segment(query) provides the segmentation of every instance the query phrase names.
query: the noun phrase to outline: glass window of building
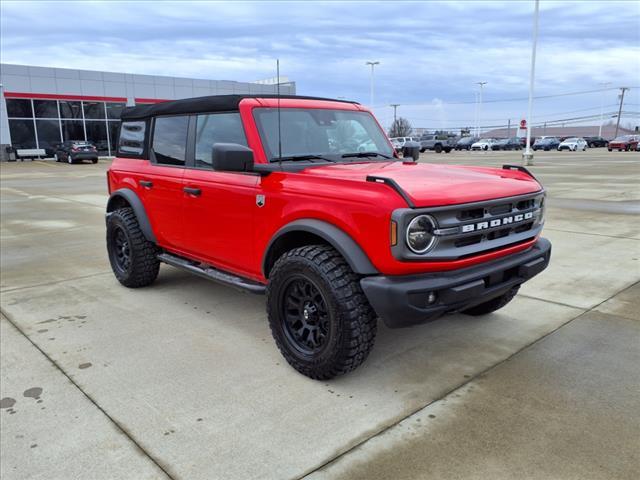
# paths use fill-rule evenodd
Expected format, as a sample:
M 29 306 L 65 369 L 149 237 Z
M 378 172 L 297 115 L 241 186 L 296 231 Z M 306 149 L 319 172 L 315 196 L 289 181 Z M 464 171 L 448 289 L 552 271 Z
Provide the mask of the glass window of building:
M 107 117 L 110 119 L 115 119 L 119 120 L 123 109 L 125 108 L 126 104 L 124 103 L 107 102 L 106 105 Z
M 34 100 L 33 103 L 36 118 L 59 118 L 58 112 L 57 101 L 53 100 Z
M 107 135 L 107 121 L 95 121 L 87 120 L 85 123 L 86 126 L 87 140 L 93 143 L 96 147 L 100 155 L 107 155 L 109 150 Z
M 46 150 L 48 154 L 53 154 L 56 145 L 62 142 L 60 132 L 59 120 L 36 120 L 36 125 L 39 148 Z
M 104 102 L 90 102 L 84 101 L 83 103 L 84 111 L 84 115 L 85 119 L 105 119 L 105 109 Z
M 61 118 L 72 119 L 82 119 L 82 113 L 81 102 L 77 101 L 59 101 L 60 108 L 60 112 Z
M 32 119 L 26 120 L 13 120 L 8 120 L 12 146 L 16 149 L 30 149 L 37 148 L 34 125 Z
M 111 155 L 115 156 L 118 143 L 118 135 L 119 131 L 120 123 L 119 121 L 108 121 L 108 133 L 109 143 Z
M 180 165 L 184 165 L 186 157 L 186 147 L 188 123 L 189 119 L 187 116 L 174 116 L 172 117 L 159 117 L 155 119 L 152 148 L 157 162 L 161 164 Z
M 82 120 L 62 120 L 61 123 L 64 141 L 72 140 L 76 141 L 77 140 L 84 141 L 85 139 L 83 124 Z
M 196 134 L 196 151 L 195 155 L 196 163 L 196 167 L 200 167 L 211 168 L 212 158 L 212 148 L 215 143 L 234 143 L 243 145 L 247 145 L 246 139 L 240 118 L 239 113 L 219 113 L 221 114 L 197 115 Z
M 31 100 L 21 99 L 6 99 L 7 113 L 9 118 L 32 118 L 33 116 L 31 102 Z

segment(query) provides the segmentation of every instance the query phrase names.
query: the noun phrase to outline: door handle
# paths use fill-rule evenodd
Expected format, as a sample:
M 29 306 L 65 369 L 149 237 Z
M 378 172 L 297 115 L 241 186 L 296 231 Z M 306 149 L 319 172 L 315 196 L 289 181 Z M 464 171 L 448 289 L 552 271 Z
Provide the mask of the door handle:
M 139 183 L 142 186 L 147 188 L 151 188 L 153 185 L 154 184 L 150 181 L 144 180 L 140 180 Z
M 184 192 L 194 196 L 200 196 L 201 194 L 201 189 L 197 188 L 189 187 L 184 187 L 183 190 Z

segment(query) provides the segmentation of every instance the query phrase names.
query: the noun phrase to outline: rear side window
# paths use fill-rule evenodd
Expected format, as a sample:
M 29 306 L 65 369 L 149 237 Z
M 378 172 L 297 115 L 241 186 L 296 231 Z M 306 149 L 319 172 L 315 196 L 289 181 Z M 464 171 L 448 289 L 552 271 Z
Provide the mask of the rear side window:
M 186 157 L 186 148 L 189 118 L 186 116 L 175 116 L 173 117 L 156 117 L 154 126 L 152 148 L 155 155 L 156 162 L 159 164 L 176 165 L 184 165 Z
M 146 122 L 142 121 L 132 121 L 130 122 L 122 122 L 120 130 L 120 136 L 118 144 L 118 152 L 127 155 L 142 155 L 144 150 L 144 142 L 145 138 Z
M 220 114 L 197 115 L 196 129 L 195 166 L 199 168 L 211 168 L 212 160 L 212 148 L 215 143 L 233 143 L 247 146 L 246 137 L 243 128 L 239 113 L 218 113 Z

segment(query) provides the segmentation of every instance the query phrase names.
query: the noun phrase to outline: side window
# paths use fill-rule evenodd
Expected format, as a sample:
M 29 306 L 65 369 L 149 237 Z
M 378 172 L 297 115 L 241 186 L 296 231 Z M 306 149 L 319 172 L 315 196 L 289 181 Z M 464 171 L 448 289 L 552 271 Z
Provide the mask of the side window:
M 152 148 L 158 164 L 179 165 L 184 165 L 186 158 L 186 148 L 189 116 L 175 116 L 171 117 L 156 117 L 154 126 Z
M 145 138 L 146 122 L 142 121 L 133 121 L 129 122 L 122 122 L 120 130 L 120 135 L 118 145 L 118 153 L 141 155 L 144 150 L 144 142 Z M 67 146 L 69 142 L 65 142 L 64 145 Z
M 246 146 L 247 143 L 239 113 L 220 113 L 218 114 L 198 115 L 196 122 L 195 166 L 198 168 L 210 168 L 212 163 L 212 148 L 215 143 L 234 143 Z

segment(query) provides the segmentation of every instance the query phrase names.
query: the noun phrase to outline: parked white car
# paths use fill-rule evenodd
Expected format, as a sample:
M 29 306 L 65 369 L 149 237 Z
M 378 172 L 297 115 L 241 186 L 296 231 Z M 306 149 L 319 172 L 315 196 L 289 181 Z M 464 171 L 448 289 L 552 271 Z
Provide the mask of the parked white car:
M 416 138 L 412 137 L 394 137 L 389 139 L 391 140 L 393 146 L 396 151 L 401 151 L 404 146 L 406 142 L 413 141 L 418 141 Z
M 471 146 L 471 150 L 490 150 L 495 141 L 494 139 L 482 139 L 477 142 L 473 143 Z
M 588 145 L 588 144 L 583 138 L 579 137 L 573 137 L 563 140 L 559 145 L 557 149 L 559 151 L 565 150 L 576 151 L 580 150 L 581 151 L 585 151 Z

